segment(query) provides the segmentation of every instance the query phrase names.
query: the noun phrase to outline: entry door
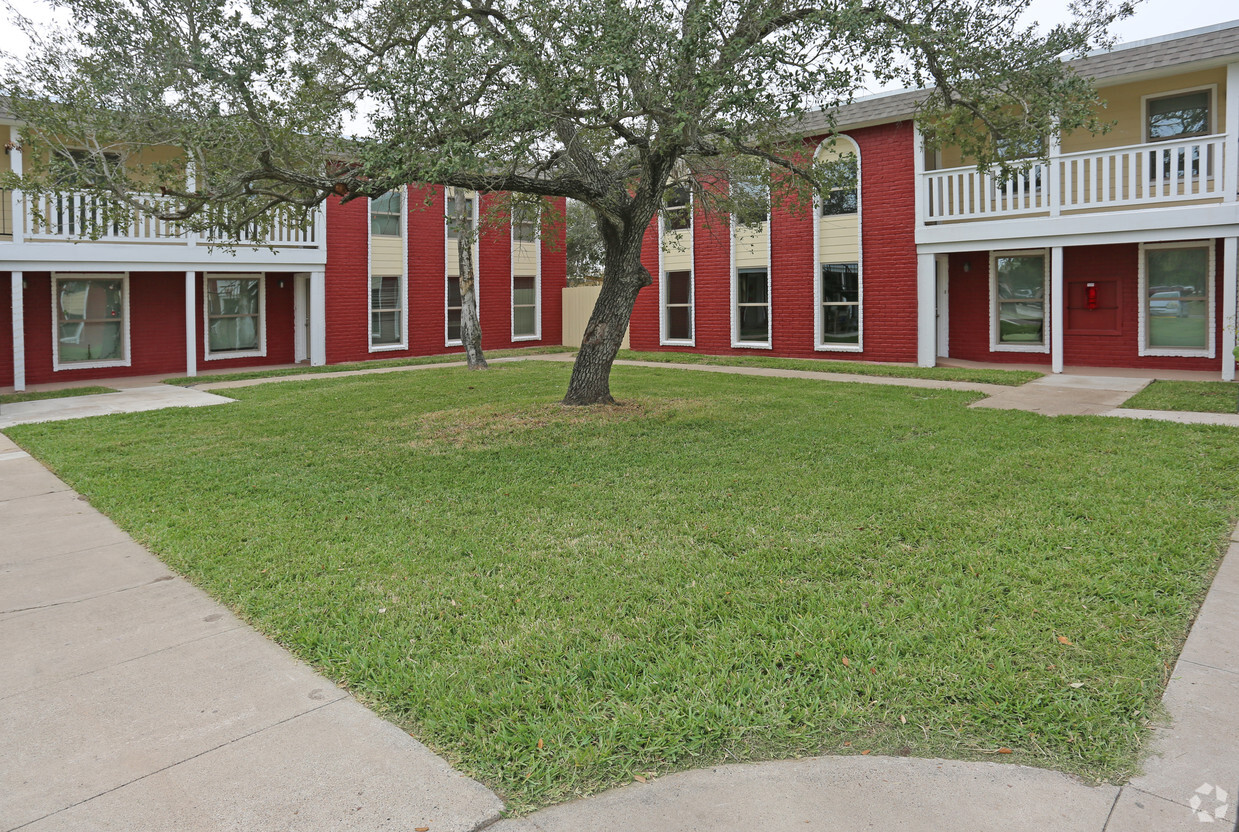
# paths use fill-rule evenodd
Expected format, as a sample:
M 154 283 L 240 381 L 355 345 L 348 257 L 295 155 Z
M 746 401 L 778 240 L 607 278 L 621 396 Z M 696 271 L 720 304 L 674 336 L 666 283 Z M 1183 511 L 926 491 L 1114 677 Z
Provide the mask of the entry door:
M 949 357 L 949 276 L 943 260 L 939 259 L 937 263 L 936 290 L 937 357 Z
M 295 362 L 305 362 L 309 360 L 310 352 L 309 345 L 310 323 L 309 280 L 307 276 L 297 275 L 294 279 L 294 324 Z

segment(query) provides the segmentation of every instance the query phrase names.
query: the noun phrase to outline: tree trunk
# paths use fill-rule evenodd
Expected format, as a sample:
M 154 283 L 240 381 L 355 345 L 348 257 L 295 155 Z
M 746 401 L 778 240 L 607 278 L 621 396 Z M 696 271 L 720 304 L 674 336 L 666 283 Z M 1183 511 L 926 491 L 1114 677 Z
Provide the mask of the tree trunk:
M 466 200 L 461 195 L 456 201 L 457 209 L 454 221 L 456 226 L 459 270 L 459 287 L 461 295 L 461 338 L 466 351 L 467 365 L 469 370 L 482 370 L 488 368 L 481 346 L 481 334 L 477 303 L 476 284 L 472 255 L 473 237 L 472 216 Z
M 616 403 L 609 390 L 609 374 L 616 355 L 622 343 L 639 290 L 652 283 L 652 276 L 641 263 L 642 242 L 645 228 L 641 227 L 620 237 L 604 234 L 606 249 L 603 282 L 599 296 L 583 335 L 581 347 L 576 358 L 567 392 L 561 403 L 572 406 Z

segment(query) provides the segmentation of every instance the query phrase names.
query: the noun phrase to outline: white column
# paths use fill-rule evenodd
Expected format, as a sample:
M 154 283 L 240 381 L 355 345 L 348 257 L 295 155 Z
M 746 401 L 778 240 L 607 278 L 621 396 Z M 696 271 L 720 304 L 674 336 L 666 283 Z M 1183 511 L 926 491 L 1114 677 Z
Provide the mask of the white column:
M 24 273 L 20 271 L 11 272 L 12 337 L 14 388 L 18 392 L 26 390 L 25 371 L 24 322 L 24 294 L 23 289 Z
M 914 176 L 914 233 L 919 232 L 924 223 L 926 213 L 925 208 L 925 186 L 924 182 L 925 162 L 925 143 L 922 133 L 913 122 Z
M 1222 353 L 1222 379 L 1226 381 L 1234 381 L 1236 373 L 1236 364 L 1233 352 L 1236 345 L 1236 329 L 1239 323 L 1236 319 L 1237 311 L 1237 298 L 1236 294 L 1239 282 L 1239 238 L 1226 236 L 1223 240 L 1222 318 L 1223 324 Z
M 917 254 L 917 364 L 921 367 L 935 367 L 937 349 L 936 292 L 937 274 L 936 257 L 932 254 Z
M 14 189 L 11 193 L 12 241 L 16 244 L 23 242 L 25 229 L 25 222 L 22 193 L 19 189 Z M 23 167 L 22 152 L 20 148 L 20 136 L 18 130 L 15 126 L 10 132 L 10 143 L 14 146 L 10 153 L 10 170 L 15 175 L 20 177 L 23 173 Z
M 1225 130 L 1226 134 L 1224 149 L 1223 170 L 1224 202 L 1235 202 L 1239 191 L 1239 63 L 1232 63 L 1227 66 Z
M 184 284 L 185 310 L 186 352 L 186 375 L 190 377 L 197 377 L 197 360 L 196 356 L 198 335 L 197 330 L 197 310 L 196 271 L 186 271 Z
M 1050 217 L 1058 217 L 1061 213 L 1061 188 L 1062 184 L 1061 175 L 1061 136 L 1056 123 L 1049 138 L 1047 182 Z
M 1051 368 L 1053 373 L 1062 373 L 1064 368 L 1063 353 L 1063 333 L 1065 322 L 1065 307 L 1064 288 L 1063 247 L 1058 246 L 1050 248 L 1050 296 L 1048 300 L 1050 305 L 1050 336 Z
M 325 271 L 313 271 L 309 273 L 310 328 L 310 365 L 319 366 L 326 364 L 326 308 Z

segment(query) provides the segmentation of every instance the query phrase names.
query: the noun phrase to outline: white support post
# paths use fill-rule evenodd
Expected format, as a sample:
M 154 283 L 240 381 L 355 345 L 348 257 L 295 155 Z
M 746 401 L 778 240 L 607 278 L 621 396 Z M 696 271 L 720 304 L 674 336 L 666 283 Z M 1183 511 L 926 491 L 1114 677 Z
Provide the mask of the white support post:
M 11 193 L 12 241 L 16 244 L 23 243 L 26 223 L 23 208 L 23 199 L 21 190 L 15 188 Z M 20 134 L 15 126 L 10 133 L 10 143 L 14 146 L 10 153 L 10 170 L 15 175 L 20 177 L 23 173 L 23 165 L 22 152 L 20 148 Z
M 197 312 L 196 271 L 186 271 L 184 280 L 186 349 L 186 376 L 191 377 L 197 376 Z
M 1051 368 L 1053 373 L 1062 373 L 1064 368 L 1063 347 L 1063 335 L 1065 318 L 1063 247 L 1057 246 L 1050 249 L 1050 328 Z
M 326 364 L 326 308 L 325 271 L 311 271 L 309 275 L 310 315 L 310 363 L 314 366 L 321 366 Z
M 1049 138 L 1048 156 L 1048 168 L 1046 182 L 1048 191 L 1049 211 L 1051 217 L 1058 217 L 1061 213 L 1061 143 L 1061 136 L 1056 122 Z
M 1222 351 L 1222 380 L 1233 381 L 1236 375 L 1236 362 L 1233 354 L 1236 344 L 1236 329 L 1239 323 L 1236 318 L 1239 302 L 1236 293 L 1239 288 L 1239 237 L 1225 237 L 1223 241 L 1222 318 L 1223 324 Z
M 1239 63 L 1230 63 L 1227 68 L 1226 97 L 1226 132 L 1223 156 L 1223 181 L 1224 189 L 1223 198 L 1224 202 L 1235 202 L 1239 197 Z
M 25 371 L 26 367 L 24 339 L 24 273 L 20 271 L 12 271 L 11 276 L 12 337 L 14 390 L 20 392 L 26 389 Z
M 933 367 L 936 363 L 937 341 L 936 300 L 937 284 L 937 262 L 934 254 L 917 254 L 917 365 L 921 367 Z
M 925 143 L 921 130 L 913 122 L 914 174 L 914 233 L 919 231 L 924 225 L 926 213 L 925 170 Z

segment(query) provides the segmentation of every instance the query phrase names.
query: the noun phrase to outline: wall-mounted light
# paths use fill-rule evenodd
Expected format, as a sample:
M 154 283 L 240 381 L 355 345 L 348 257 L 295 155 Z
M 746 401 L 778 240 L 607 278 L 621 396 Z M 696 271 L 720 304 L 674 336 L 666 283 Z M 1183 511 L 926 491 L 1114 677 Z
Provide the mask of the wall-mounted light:
M 971 272 L 971 261 L 965 261 L 963 265 L 963 272 Z
M 278 281 L 278 288 L 283 289 L 285 284 L 283 279 L 282 279 Z

